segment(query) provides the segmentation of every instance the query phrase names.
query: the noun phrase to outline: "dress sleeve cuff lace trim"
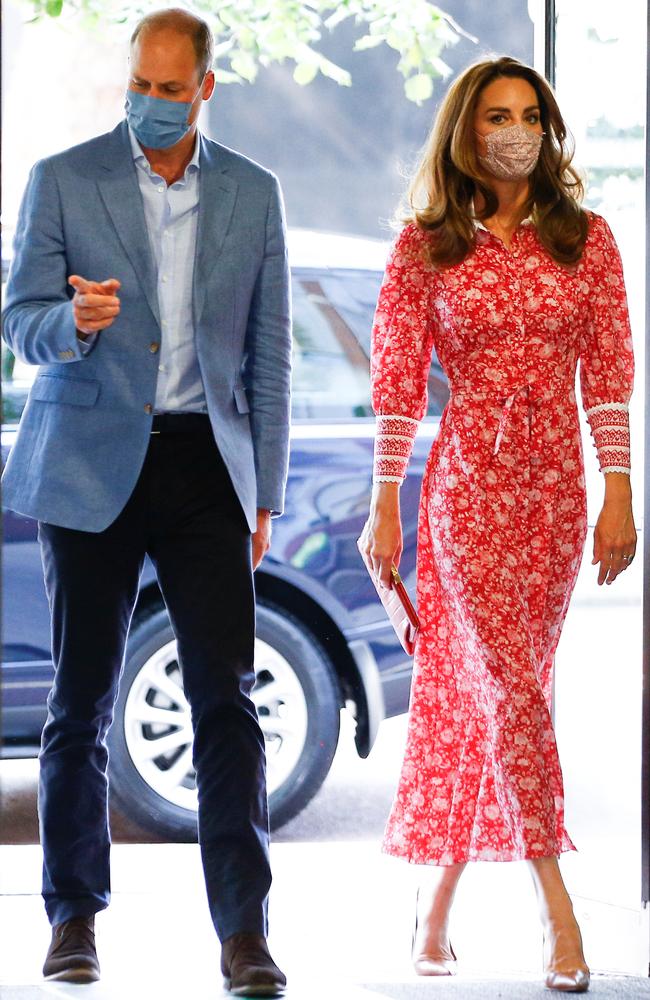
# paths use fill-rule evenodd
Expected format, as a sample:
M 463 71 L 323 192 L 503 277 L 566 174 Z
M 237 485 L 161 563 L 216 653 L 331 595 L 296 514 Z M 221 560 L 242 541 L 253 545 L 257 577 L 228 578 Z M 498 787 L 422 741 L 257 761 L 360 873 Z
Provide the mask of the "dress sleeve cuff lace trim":
M 626 403 L 602 403 L 585 410 L 596 448 L 601 472 L 630 472 L 630 452 L 629 409 Z
M 628 404 L 620 402 L 608 402 L 606 403 L 598 404 L 591 407 L 586 410 L 586 414 L 588 418 L 595 414 L 611 411 L 618 411 L 628 413 L 629 409 Z
M 419 422 L 413 418 L 396 415 L 378 415 L 376 421 L 376 427 L 373 472 L 373 482 L 394 482 L 401 483 L 405 477 L 413 446 Z

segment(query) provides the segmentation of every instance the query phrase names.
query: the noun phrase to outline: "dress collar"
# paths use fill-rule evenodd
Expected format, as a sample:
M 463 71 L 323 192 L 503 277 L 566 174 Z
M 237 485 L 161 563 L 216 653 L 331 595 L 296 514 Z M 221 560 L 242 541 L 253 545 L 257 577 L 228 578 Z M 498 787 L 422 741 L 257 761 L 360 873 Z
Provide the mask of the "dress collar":
M 480 230 L 489 234 L 490 230 L 474 215 L 474 203 L 471 199 L 469 206 L 470 219 L 475 231 Z M 523 219 L 520 225 L 534 225 L 532 214 L 531 212 L 527 217 Z

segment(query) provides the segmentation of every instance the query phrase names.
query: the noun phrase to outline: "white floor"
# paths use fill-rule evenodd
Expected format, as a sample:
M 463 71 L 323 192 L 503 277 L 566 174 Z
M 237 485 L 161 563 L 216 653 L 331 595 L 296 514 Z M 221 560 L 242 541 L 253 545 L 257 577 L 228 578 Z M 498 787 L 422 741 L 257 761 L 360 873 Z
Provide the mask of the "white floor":
M 271 907 L 271 948 L 290 980 L 289 1000 L 368 997 L 368 990 L 360 992 L 364 983 L 416 983 L 409 964 L 409 954 L 415 871 L 380 855 L 376 844 L 362 843 L 276 844 L 273 848 L 274 885 Z M 195 1000 L 221 995 L 217 943 L 208 918 L 197 847 L 193 845 L 121 845 L 113 848 L 113 900 L 110 909 L 97 918 L 97 938 L 103 981 L 83 991 L 89 998 L 190 997 Z M 541 967 L 541 936 L 525 865 L 475 866 L 459 889 L 452 932 L 463 981 L 486 977 L 539 982 Z M 38 846 L 0 847 L 3 896 L 0 900 L 1 996 L 7 1000 L 78 994 L 79 988 L 42 984 L 40 969 L 50 935 L 39 895 L 40 853 Z M 574 901 L 583 925 L 587 958 L 595 970 L 608 971 L 598 959 L 605 953 L 599 937 L 603 919 L 588 919 L 593 903 L 578 898 Z M 617 929 L 633 950 L 638 931 L 632 912 L 626 934 L 616 913 Z M 35 990 L 16 990 L 20 987 L 40 987 Z

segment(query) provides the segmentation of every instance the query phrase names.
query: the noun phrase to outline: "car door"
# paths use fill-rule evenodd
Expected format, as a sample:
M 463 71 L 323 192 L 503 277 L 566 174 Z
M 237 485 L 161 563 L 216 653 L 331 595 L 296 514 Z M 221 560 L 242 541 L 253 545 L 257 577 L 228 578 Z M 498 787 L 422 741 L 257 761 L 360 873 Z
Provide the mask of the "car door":
M 0 728 L 3 735 L 4 755 L 24 756 L 36 752 L 46 712 L 45 702 L 53 677 L 50 649 L 50 622 L 35 521 L 10 511 L 3 512 L 2 573 L 2 659 L 0 680 L 2 689 Z M 11 418 L 19 415 L 20 406 L 15 404 L 20 395 L 15 394 L 11 400 L 13 405 L 5 414 L 9 420 L 2 429 L 2 453 L 3 465 L 15 437 L 17 422 Z

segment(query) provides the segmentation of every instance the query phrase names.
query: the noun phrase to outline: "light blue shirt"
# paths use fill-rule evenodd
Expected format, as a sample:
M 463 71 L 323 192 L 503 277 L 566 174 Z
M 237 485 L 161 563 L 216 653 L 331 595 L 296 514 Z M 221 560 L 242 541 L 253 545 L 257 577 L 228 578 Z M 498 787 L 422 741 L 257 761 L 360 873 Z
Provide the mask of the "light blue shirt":
M 192 290 L 197 230 L 199 197 L 200 142 L 197 136 L 194 152 L 182 178 L 169 186 L 151 167 L 133 132 L 128 129 L 139 187 L 142 194 L 147 231 L 157 273 L 157 291 L 162 333 L 159 357 L 159 368 L 154 410 L 158 412 L 208 412 L 195 343 L 195 334 L 192 313 Z

